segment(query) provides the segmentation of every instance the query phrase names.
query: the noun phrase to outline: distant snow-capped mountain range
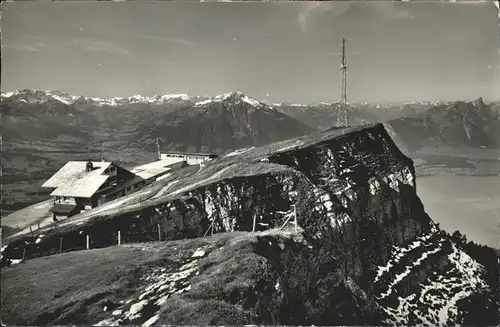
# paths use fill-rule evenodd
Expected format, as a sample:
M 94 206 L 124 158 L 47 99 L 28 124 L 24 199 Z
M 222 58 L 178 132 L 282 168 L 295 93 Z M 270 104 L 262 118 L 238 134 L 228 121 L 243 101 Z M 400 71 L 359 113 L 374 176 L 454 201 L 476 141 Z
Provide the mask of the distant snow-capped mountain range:
M 85 95 L 79 96 L 72 95 L 57 91 L 49 90 L 38 90 L 26 89 L 2 93 L 0 98 L 7 99 L 12 99 L 20 102 L 36 104 L 51 101 L 57 101 L 67 105 L 71 105 L 80 102 L 88 102 L 95 105 L 106 106 L 118 106 L 128 104 L 154 104 L 159 105 L 175 101 L 180 101 L 191 102 L 196 106 L 202 106 L 211 103 L 224 101 L 230 99 L 238 99 L 254 106 L 263 105 L 261 104 L 272 105 L 265 101 L 261 101 L 246 95 L 241 92 L 231 92 L 211 97 L 206 95 L 196 96 L 190 96 L 186 94 L 167 94 L 150 96 L 136 95 L 128 97 L 117 97 L 107 98 L 88 96 Z
M 87 96 L 86 95 L 78 96 L 68 94 L 57 91 L 47 90 L 36 90 L 27 89 L 23 90 L 18 90 L 1 94 L 1 98 L 15 99 L 21 102 L 30 103 L 42 103 L 53 100 L 60 102 L 67 105 L 71 105 L 77 102 L 90 102 L 93 104 L 103 106 L 118 106 L 123 104 L 140 103 L 152 103 L 161 104 L 173 100 L 181 100 L 188 101 L 194 99 L 185 94 L 178 94 L 156 95 L 151 97 L 147 97 L 140 95 L 135 95 L 127 98 L 121 97 L 106 98 Z
M 230 92 L 214 96 L 203 95 L 197 96 L 191 96 L 187 94 L 169 94 L 149 96 L 137 95 L 126 97 L 114 97 L 110 98 L 96 97 L 84 95 L 78 96 L 72 95 L 58 91 L 50 90 L 22 89 L 14 91 L 1 93 L 1 98 L 14 100 L 25 103 L 32 104 L 43 103 L 51 101 L 57 101 L 66 105 L 71 105 L 77 103 L 87 103 L 99 106 L 118 106 L 132 104 L 141 104 L 160 105 L 173 102 L 189 102 L 197 106 L 202 106 L 211 103 L 224 101 L 230 99 L 234 99 L 243 101 L 254 106 L 264 105 L 276 107 L 286 106 L 297 107 L 321 106 L 338 104 L 340 102 L 322 102 L 311 104 L 302 104 L 281 102 L 275 103 L 271 103 L 265 100 L 261 100 L 248 96 L 241 92 Z M 362 106 L 373 105 L 377 108 L 381 108 L 387 106 L 391 107 L 397 105 L 421 105 L 440 104 L 444 102 L 440 101 L 413 101 L 396 104 L 374 104 L 367 102 L 352 103 L 351 105 L 358 105 Z

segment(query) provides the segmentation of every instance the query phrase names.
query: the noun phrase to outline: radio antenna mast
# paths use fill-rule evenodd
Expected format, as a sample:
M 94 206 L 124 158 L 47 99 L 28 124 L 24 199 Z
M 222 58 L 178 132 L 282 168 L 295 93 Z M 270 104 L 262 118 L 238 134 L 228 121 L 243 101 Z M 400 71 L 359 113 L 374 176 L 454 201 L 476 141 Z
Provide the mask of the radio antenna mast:
M 341 98 L 340 113 L 338 117 L 338 125 L 342 127 L 348 127 L 347 101 L 347 71 L 346 48 L 346 38 L 342 38 L 341 49 L 341 68 L 340 66 L 341 72 Z

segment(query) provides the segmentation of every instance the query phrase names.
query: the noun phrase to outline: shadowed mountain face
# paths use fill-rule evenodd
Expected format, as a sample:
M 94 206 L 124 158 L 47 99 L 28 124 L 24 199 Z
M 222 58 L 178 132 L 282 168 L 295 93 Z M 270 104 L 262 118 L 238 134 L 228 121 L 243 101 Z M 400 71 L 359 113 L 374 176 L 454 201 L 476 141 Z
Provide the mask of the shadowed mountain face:
M 102 144 L 105 151 L 109 148 L 136 146 L 140 148 L 146 147 L 154 153 L 156 147 L 147 147 L 153 143 L 157 137 L 162 139 L 164 149 L 221 152 L 231 149 L 253 145 L 262 145 L 311 132 L 312 128 L 291 118 L 268 105 L 251 98 L 239 92 L 228 93 L 213 98 L 203 97 L 189 97 L 185 95 L 176 95 L 148 98 L 137 96 L 126 99 L 102 99 L 86 97 L 73 97 L 53 92 L 24 90 L 13 94 L 3 95 L 1 106 L 4 117 L 2 124 L 5 142 L 28 141 L 56 141 L 71 138 L 89 152 L 99 152 Z
M 227 150 L 250 146 L 255 146 L 267 144 L 311 132 L 312 128 L 286 115 L 275 110 L 266 104 L 250 98 L 239 92 L 234 92 L 196 102 L 192 107 L 182 110 L 177 110 L 162 116 L 160 120 L 144 120 L 138 125 L 138 130 L 143 132 L 132 144 L 147 144 L 149 138 L 160 138 L 166 148 L 194 152 L 210 152 L 221 153 Z
M 414 115 L 389 121 L 386 125 L 396 143 L 401 147 L 406 149 L 411 152 L 421 150 L 427 147 L 460 147 L 498 149 L 500 145 L 500 115 L 497 109 L 493 106 L 488 106 L 480 98 L 472 102 L 456 102 L 450 105 L 438 105 L 424 112 Z
M 4 201 L 1 206 L 6 211 L 19 209 L 44 198 L 48 193 L 40 188 L 41 184 L 69 160 L 81 160 L 105 158 L 126 166 L 132 166 L 156 160 L 156 138 L 160 138 L 162 150 L 201 151 L 220 153 L 237 148 L 265 144 L 309 133 L 313 129 L 275 110 L 271 107 L 237 92 L 214 97 L 191 97 L 181 94 L 158 96 L 147 98 L 140 96 L 125 98 L 103 99 L 83 96 L 77 97 L 55 92 L 24 90 L 1 95 L 4 173 Z

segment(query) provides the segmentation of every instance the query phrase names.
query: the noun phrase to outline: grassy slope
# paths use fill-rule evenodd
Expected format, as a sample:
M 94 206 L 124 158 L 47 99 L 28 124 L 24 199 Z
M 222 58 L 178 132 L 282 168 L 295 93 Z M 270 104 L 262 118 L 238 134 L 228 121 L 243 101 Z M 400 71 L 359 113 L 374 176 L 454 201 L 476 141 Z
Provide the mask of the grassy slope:
M 211 237 L 162 243 L 133 244 L 94 250 L 73 252 L 30 260 L 2 270 L 1 287 L 1 298 L 2 302 L 1 315 L 4 323 L 23 325 L 70 324 L 93 324 L 112 315 L 109 311 L 128 306 L 121 302 L 129 298 L 137 299 L 140 294 L 139 290 L 144 284 L 140 277 L 147 274 L 155 267 L 163 267 L 176 269 L 186 262 L 198 248 L 204 247 L 209 255 L 198 261 L 199 274 L 190 280 L 191 290 L 184 294 L 172 294 L 161 310 L 161 319 L 168 323 L 180 324 L 189 323 L 200 325 L 225 323 L 230 324 L 248 323 L 254 319 L 253 309 L 242 309 L 240 305 L 229 303 L 235 295 L 253 285 L 266 268 L 265 259 L 254 252 L 252 245 L 256 240 L 256 235 L 269 233 L 253 233 L 236 232 L 215 235 Z M 287 232 L 277 232 L 281 235 L 288 236 Z M 103 311 L 104 306 L 108 307 L 108 312 Z
M 52 206 L 52 200 L 49 199 L 35 204 L 22 209 L 5 216 L 1 217 L 1 225 L 10 227 L 15 228 L 17 227 L 21 229 L 27 228 L 31 225 L 35 225 L 38 221 L 42 222 L 44 220 L 48 218 L 52 218 L 52 213 L 48 211 Z M 37 226 L 32 226 L 35 228 Z

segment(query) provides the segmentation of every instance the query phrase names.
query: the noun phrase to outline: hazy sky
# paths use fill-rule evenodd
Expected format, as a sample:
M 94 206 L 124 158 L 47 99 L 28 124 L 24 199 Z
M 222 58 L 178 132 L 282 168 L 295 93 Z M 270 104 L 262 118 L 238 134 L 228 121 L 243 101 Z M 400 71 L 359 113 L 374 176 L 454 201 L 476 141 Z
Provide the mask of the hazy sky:
M 486 99 L 500 99 L 499 29 L 496 9 L 492 3 L 465 4 L 461 3 L 414 2 L 398 3 L 377 1 L 333 3 L 206 3 L 184 2 L 15 2 L 5 3 L 2 18 L 2 91 L 26 88 L 58 90 L 76 95 L 84 94 L 104 97 L 177 93 L 214 95 L 231 91 L 239 91 L 266 100 L 307 103 L 340 100 L 339 55 L 341 37 L 347 37 L 348 63 L 348 101 L 468 100 L 482 96 Z

